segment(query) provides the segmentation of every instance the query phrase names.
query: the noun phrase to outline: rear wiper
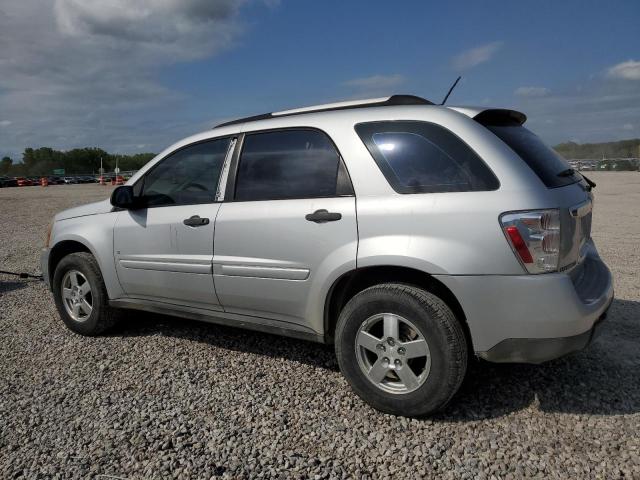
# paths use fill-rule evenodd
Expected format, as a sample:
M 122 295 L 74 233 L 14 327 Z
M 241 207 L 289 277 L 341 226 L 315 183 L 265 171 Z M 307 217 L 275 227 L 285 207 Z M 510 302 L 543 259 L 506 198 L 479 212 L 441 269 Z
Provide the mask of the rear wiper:
M 574 175 L 577 172 L 572 168 L 568 168 L 558 173 L 557 176 L 562 177 L 566 177 Z
M 562 177 L 567 177 L 571 176 L 575 174 L 579 174 L 585 181 L 588 185 L 588 190 L 586 191 L 591 191 L 596 185 L 596 183 L 591 180 L 581 173 L 572 168 L 568 168 L 558 173 L 557 176 Z
M 590 190 L 596 187 L 596 183 L 591 180 L 583 174 L 581 172 L 580 174 L 589 186 L 589 190 L 587 191 L 592 191 Z

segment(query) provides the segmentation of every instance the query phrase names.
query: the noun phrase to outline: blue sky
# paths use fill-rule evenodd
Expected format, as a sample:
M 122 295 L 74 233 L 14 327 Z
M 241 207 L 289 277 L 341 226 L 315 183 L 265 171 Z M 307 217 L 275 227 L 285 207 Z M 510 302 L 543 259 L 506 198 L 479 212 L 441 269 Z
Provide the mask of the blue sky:
M 37 0 L 26 0 L 0 7 L 0 67 L 0 154 L 9 153 L 18 158 L 24 146 L 64 148 L 95 146 L 118 152 L 158 151 L 179 138 L 230 118 L 309 104 L 406 92 L 439 101 L 458 74 L 464 78 L 448 102 L 452 104 L 479 104 L 519 108 L 529 115 L 529 126 L 551 144 L 569 140 L 581 142 L 640 137 L 640 1 L 586 2 L 405 2 L 173 0 L 140 0 L 133 6 L 125 0 L 57 0 L 46 8 Z

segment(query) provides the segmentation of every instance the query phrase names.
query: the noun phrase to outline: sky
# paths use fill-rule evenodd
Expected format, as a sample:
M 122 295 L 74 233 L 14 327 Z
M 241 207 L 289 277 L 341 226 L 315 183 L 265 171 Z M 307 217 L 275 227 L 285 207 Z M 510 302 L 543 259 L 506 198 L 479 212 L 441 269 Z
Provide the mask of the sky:
M 458 74 L 464 77 L 447 103 L 459 105 L 483 105 L 519 109 L 529 116 L 527 125 L 550 144 L 572 141 L 584 143 L 640 137 L 640 1 L 634 0 L 584 1 L 443 1 L 177 0 L 0 0 L 0 153 L 20 161 L 24 147 L 50 147 L 63 150 L 87 146 L 97 146 L 113 153 L 157 152 L 181 138 L 232 118 L 314 104 L 403 93 L 419 95 L 439 103 Z

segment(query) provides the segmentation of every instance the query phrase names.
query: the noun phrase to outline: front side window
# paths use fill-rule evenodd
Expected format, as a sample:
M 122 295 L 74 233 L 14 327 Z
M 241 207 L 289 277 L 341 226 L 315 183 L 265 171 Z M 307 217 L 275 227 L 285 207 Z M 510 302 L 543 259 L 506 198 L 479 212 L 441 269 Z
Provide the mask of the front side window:
M 140 185 L 142 201 L 147 206 L 201 204 L 214 202 L 218 185 L 218 181 L 230 141 L 229 137 L 196 144 L 179 150 L 162 161 L 143 177 Z
M 367 123 L 356 125 L 357 132 L 392 187 L 399 193 L 427 193 L 495 190 L 500 186 L 496 177 L 476 153 L 454 134 L 441 126 L 430 123 L 417 121 L 390 121 Z
M 332 197 L 340 194 L 339 183 L 339 174 L 342 168 L 340 157 L 327 135 L 317 130 L 297 129 L 247 134 L 244 140 L 237 173 L 235 191 L 235 200 L 242 201 L 273 200 L 303 198 Z

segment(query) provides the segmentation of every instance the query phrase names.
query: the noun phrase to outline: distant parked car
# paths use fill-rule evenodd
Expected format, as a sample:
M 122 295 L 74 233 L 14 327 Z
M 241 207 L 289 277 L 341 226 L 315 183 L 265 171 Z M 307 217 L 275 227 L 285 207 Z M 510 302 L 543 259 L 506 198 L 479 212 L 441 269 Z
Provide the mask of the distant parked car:
M 63 180 L 64 183 L 67 184 L 76 184 L 79 182 L 73 177 L 64 177 Z
M 16 179 L 7 177 L 0 177 L 0 188 L 9 187 L 13 187 L 17 186 L 17 182 Z
M 15 178 L 4 177 L 0 177 L 0 188 L 9 187 L 17 187 L 18 183 Z
M 17 181 L 17 186 L 21 187 L 26 186 L 31 186 L 32 184 L 31 180 L 27 179 L 29 178 L 21 177 L 15 177 L 16 183 Z

